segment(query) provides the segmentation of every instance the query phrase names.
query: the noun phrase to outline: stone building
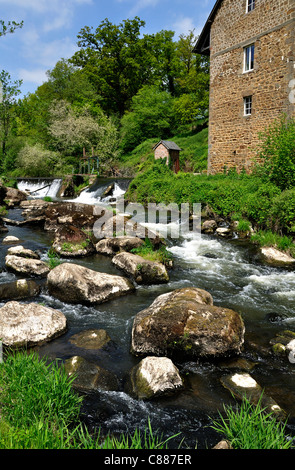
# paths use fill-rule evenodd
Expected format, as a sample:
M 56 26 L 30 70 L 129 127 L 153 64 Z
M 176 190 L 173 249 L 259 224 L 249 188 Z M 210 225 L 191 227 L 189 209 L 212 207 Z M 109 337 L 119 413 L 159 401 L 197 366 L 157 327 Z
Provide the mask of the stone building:
M 295 117 L 295 0 L 217 0 L 194 49 L 196 53 L 210 55 L 210 85 L 209 130 L 208 173 L 213 174 L 232 168 L 250 170 L 259 140 L 257 135 L 284 113 L 289 117 Z
M 165 159 L 167 165 L 169 165 L 171 161 L 172 168 L 175 173 L 178 173 L 180 169 L 180 165 L 179 158 L 180 152 L 182 149 L 174 142 L 161 140 L 153 147 L 155 159 Z

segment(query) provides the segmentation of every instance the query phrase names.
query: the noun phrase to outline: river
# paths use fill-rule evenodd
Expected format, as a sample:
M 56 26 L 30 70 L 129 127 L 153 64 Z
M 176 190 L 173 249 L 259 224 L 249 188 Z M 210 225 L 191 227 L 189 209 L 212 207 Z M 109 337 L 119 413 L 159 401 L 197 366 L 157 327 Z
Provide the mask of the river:
M 62 336 L 38 348 L 39 355 L 64 360 L 74 355 L 81 354 L 80 350 L 69 342 L 69 338 L 76 333 L 90 328 L 105 329 L 113 341 L 106 350 L 98 352 L 86 351 L 84 357 L 116 373 L 122 388 L 117 392 L 96 392 L 85 397 L 82 418 L 92 430 L 99 425 L 106 432 L 131 432 L 138 428 L 144 431 L 150 418 L 152 429 L 167 437 L 180 433 L 170 444 L 174 448 L 178 446 L 203 449 L 210 448 L 218 442 L 219 436 L 210 428 L 211 418 L 216 418 L 225 405 L 235 405 L 235 401 L 221 383 L 219 378 L 232 372 L 232 361 L 201 361 L 195 360 L 175 363 L 184 378 L 186 386 L 184 391 L 173 397 L 156 399 L 149 402 L 133 399 L 124 392 L 124 382 L 127 372 L 140 360 L 129 353 L 133 319 L 138 312 L 150 305 L 158 295 L 184 286 L 193 286 L 207 290 L 212 294 L 215 305 L 234 309 L 242 315 L 246 328 L 244 349 L 241 357 L 256 364 L 250 374 L 277 402 L 290 416 L 287 431 L 295 436 L 295 402 L 294 398 L 295 382 L 294 366 L 287 361 L 261 354 L 264 348 L 270 348 L 269 342 L 276 334 L 286 329 L 295 331 L 295 271 L 269 267 L 258 262 L 249 243 L 237 239 L 229 240 L 205 235 L 195 238 L 190 234 L 176 241 L 168 240 L 168 246 L 174 260 L 174 267 L 170 272 L 170 282 L 166 285 L 148 286 L 138 286 L 134 293 L 97 306 L 72 305 L 59 301 L 48 295 L 44 281 L 39 281 L 43 286 L 41 294 L 35 301 L 60 310 L 67 316 L 68 331 Z M 46 259 L 53 235 L 35 227 L 25 227 L 9 226 L 9 235 L 17 236 L 24 247 L 40 251 L 42 259 Z M 96 254 L 92 256 L 73 261 L 100 272 L 119 274 L 108 257 Z M 7 282 L 19 278 L 5 270 L 5 257 L 7 246 L 0 244 L 1 264 L 0 283 Z M 22 220 L 21 209 L 11 209 L 8 218 Z M 0 234 L 2 239 L 8 234 Z

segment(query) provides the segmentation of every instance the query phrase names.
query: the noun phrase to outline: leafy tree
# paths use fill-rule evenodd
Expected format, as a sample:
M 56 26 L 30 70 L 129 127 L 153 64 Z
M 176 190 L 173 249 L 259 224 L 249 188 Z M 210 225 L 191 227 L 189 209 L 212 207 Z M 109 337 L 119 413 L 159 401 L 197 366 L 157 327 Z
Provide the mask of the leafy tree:
M 121 129 L 122 147 L 124 151 L 132 150 L 136 145 L 149 138 L 161 139 L 171 135 L 171 130 L 173 117 L 172 112 L 172 107 L 173 97 L 166 91 L 162 91 L 155 85 L 151 86 L 144 86 L 132 99 L 131 111 L 125 114 L 121 121 L 122 128 Z
M 154 63 L 153 62 L 154 83 L 158 82 L 163 89 L 169 92 L 173 96 L 177 94 L 176 85 L 176 78 L 180 71 L 180 64 L 176 52 L 177 45 L 173 40 L 175 32 L 167 30 L 163 30 L 149 37 L 148 38 L 148 43 L 152 51 Z
M 180 62 L 180 66 L 178 75 L 176 81 L 178 88 L 178 98 L 174 104 L 175 117 L 183 124 L 196 124 L 197 120 L 201 118 L 208 118 L 209 98 L 209 83 L 210 79 L 209 70 L 209 59 L 198 54 L 193 53 L 193 47 L 197 38 L 192 30 L 186 35 L 181 35 L 176 48 L 176 52 Z
M 54 102 L 50 110 L 51 120 L 49 131 L 55 143 L 56 149 L 64 155 L 81 156 L 83 151 L 83 146 L 90 153 L 92 146 L 100 160 L 100 164 L 105 167 L 107 162 L 110 165 L 115 161 L 118 155 L 118 140 L 117 129 L 110 118 L 107 118 L 102 111 L 95 116 L 92 115 L 89 108 L 85 107 L 78 110 L 73 109 L 70 104 L 63 100 L 59 100 Z M 73 162 L 78 161 L 73 158 Z
M 6 146 L 13 119 L 15 115 L 16 99 L 17 96 L 20 92 L 21 80 L 12 81 L 9 73 L 3 70 L 0 73 L 0 81 L 2 85 L 2 90 L 0 104 L 0 132 L 1 148 L 2 158 L 6 153 Z
M 78 36 L 80 50 L 71 58 L 71 62 L 75 65 L 82 68 L 95 88 L 97 93 L 100 97 L 102 108 L 105 112 L 117 114 L 121 117 L 129 107 L 132 98 L 142 86 L 152 82 L 151 66 L 153 62 L 152 52 L 148 46 L 149 42 L 147 37 L 140 37 L 141 29 L 145 26 L 145 22 L 137 18 L 125 20 L 119 25 L 115 25 L 105 18 L 93 33 L 93 28 L 86 26 L 81 30 Z
M 32 177 L 47 176 L 56 175 L 55 167 L 58 163 L 59 159 L 58 154 L 46 149 L 40 144 L 31 145 L 26 143 L 19 153 L 17 159 L 17 165 L 21 171 L 22 175 Z
M 47 71 L 47 75 L 48 79 L 47 84 L 47 90 L 49 97 L 53 100 L 65 100 L 77 106 L 83 106 L 99 102 L 98 101 L 98 96 L 93 86 L 83 71 L 74 66 L 68 61 L 64 59 L 60 59 L 52 70 Z

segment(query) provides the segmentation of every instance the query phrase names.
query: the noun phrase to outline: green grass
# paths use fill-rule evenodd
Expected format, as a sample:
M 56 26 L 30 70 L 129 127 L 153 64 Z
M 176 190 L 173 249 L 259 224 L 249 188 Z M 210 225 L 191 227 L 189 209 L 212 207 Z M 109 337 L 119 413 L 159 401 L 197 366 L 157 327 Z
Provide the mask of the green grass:
M 158 249 L 154 249 L 152 242 L 148 239 L 145 239 L 145 244 L 137 248 L 132 249 L 131 252 L 138 255 L 147 260 L 162 263 L 165 265 L 169 266 L 171 262 L 172 258 L 171 254 L 169 253 L 164 245 L 159 247 Z
M 287 449 L 294 448 L 293 441 L 290 437 L 286 435 L 286 423 L 282 423 L 277 421 L 272 413 L 267 413 L 265 409 L 261 407 L 261 399 L 257 405 L 251 404 L 245 397 L 237 410 L 232 407 L 224 407 L 225 413 L 224 417 L 220 412 L 220 420 L 213 420 L 212 428 L 220 434 L 225 439 L 230 442 L 233 449 Z
M 48 264 L 50 269 L 54 269 L 56 267 L 61 264 L 60 256 L 56 253 L 55 254 L 54 250 L 50 249 L 47 253 L 48 259 Z

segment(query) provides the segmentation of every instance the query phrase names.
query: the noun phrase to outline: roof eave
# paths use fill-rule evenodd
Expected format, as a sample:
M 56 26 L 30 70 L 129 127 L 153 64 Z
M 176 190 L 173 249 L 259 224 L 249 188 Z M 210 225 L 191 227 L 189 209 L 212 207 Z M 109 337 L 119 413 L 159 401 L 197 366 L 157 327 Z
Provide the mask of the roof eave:
M 198 54 L 205 55 L 210 55 L 210 36 L 211 26 L 215 17 L 216 14 L 221 4 L 222 0 L 217 0 L 211 12 L 203 29 L 193 50 L 193 52 Z

